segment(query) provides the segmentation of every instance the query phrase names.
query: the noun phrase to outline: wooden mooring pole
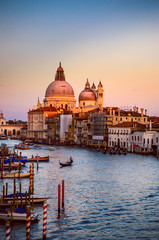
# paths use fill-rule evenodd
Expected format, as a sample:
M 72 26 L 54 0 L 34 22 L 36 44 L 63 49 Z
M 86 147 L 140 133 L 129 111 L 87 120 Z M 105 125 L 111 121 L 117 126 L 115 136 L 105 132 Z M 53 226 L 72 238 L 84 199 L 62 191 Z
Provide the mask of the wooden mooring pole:
M 62 207 L 64 207 L 64 178 L 62 181 Z
M 60 204 L 61 190 L 61 186 L 59 182 L 58 187 L 58 211 L 60 214 Z

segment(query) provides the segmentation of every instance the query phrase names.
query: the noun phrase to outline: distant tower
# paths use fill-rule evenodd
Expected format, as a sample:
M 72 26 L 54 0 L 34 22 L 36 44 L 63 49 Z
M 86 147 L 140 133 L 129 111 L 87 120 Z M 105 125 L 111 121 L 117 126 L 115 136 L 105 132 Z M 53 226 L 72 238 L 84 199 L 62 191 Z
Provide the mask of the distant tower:
M 38 108 L 42 107 L 41 106 L 39 99 L 39 98 L 38 96 L 37 107 Z
M 97 106 L 104 108 L 103 107 L 103 94 L 104 92 L 102 83 L 101 85 L 101 80 L 98 85 L 97 94 Z

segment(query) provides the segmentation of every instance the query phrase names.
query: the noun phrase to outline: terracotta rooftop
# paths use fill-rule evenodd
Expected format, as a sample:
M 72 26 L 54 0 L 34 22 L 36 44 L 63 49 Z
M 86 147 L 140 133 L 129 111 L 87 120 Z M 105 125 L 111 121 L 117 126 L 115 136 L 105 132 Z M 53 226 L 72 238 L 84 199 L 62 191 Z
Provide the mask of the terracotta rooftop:
M 126 127 L 137 128 L 141 128 L 145 129 L 147 127 L 143 124 L 141 124 L 137 122 L 124 122 L 117 124 L 111 127 Z
M 54 107 L 40 107 L 42 108 L 33 109 L 28 112 L 41 112 L 48 111 L 53 112 L 57 112 L 57 109 Z

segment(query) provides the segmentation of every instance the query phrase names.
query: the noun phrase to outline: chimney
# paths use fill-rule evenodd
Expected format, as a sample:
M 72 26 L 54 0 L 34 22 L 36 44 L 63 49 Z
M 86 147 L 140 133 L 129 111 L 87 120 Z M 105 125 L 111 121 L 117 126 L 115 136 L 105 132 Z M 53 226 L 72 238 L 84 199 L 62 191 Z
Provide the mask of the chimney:
M 145 116 L 147 116 L 147 109 L 145 109 Z
M 120 108 L 118 108 L 118 115 L 120 118 Z
M 113 116 L 115 116 L 115 109 L 113 109 Z
M 150 119 L 149 128 L 151 132 L 152 129 L 152 123 Z
M 109 110 L 109 114 L 112 115 L 112 108 L 110 106 Z
M 138 107 L 136 107 L 136 110 L 138 114 Z
M 141 108 L 141 117 L 143 117 L 143 114 L 144 108 Z

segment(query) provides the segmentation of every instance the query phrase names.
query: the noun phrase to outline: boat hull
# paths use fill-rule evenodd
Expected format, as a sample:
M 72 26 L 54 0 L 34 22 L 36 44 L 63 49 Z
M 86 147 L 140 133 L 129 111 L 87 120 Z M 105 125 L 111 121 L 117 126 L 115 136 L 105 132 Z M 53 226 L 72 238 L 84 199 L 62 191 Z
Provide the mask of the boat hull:
M 12 220 L 15 221 L 26 221 L 27 215 L 26 213 L 19 213 L 13 212 L 12 215 Z M 30 217 L 31 221 L 36 221 L 38 218 L 38 213 L 32 213 Z M 7 213 L 0 213 L 0 220 L 6 220 L 7 218 Z M 9 216 L 11 216 L 11 212 L 9 212 Z
M 38 157 L 38 162 L 49 162 L 49 156 L 45 156 L 47 157 Z M 37 162 L 37 157 L 33 158 L 27 158 L 27 161 L 30 162 Z
M 8 174 L 4 174 L 3 177 L 4 178 L 15 178 L 13 177 L 18 178 L 19 178 L 19 173 L 6 173 Z M 30 177 L 30 173 L 20 173 L 20 178 L 29 178 Z

